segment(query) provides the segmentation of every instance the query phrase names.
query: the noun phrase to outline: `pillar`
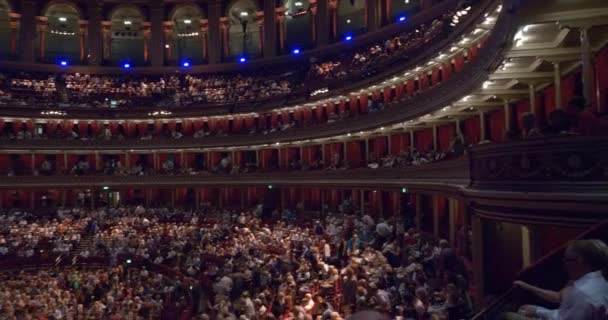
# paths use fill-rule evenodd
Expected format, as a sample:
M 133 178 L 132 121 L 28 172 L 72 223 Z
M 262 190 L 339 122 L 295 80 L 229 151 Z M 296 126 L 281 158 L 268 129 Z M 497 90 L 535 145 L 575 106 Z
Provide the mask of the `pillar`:
M 264 30 L 263 53 L 264 57 L 272 57 L 276 56 L 276 51 L 277 45 L 276 41 L 277 37 L 277 26 L 276 14 L 275 10 L 277 1 L 275 0 L 263 0 L 264 24 Z
M 48 18 L 46 17 L 36 17 L 38 36 L 38 42 L 39 54 L 38 58 L 42 61 L 44 61 L 45 57 L 46 47 L 46 37 L 48 26 Z
M 475 290 L 475 298 L 474 296 L 476 310 L 482 310 L 485 292 L 484 283 L 484 270 L 483 229 L 483 222 L 480 217 L 474 215 L 471 217 L 472 229 L 472 237 L 473 251 L 472 255 L 473 261 L 473 274 Z
M 227 59 L 230 55 L 229 36 L 229 32 L 230 26 L 229 19 L 226 17 L 221 17 L 220 20 L 220 28 L 222 39 L 223 56 Z
M 104 43 L 102 29 L 102 8 L 99 1 L 95 0 L 90 0 L 87 7 L 88 15 L 88 64 L 96 66 L 101 64 L 103 60 L 103 45 Z
M 409 131 L 410 145 L 409 143 L 410 151 L 411 152 L 413 152 L 415 149 L 415 141 L 414 132 L 415 131 L 411 130 Z
M 370 151 L 369 142 L 369 138 L 366 138 L 365 141 L 365 159 L 366 165 L 369 164 L 369 157 Z
M 361 215 L 364 215 L 365 213 L 365 192 L 362 188 L 360 191 L 360 207 Z
M 554 69 L 554 77 L 555 99 L 555 104 L 557 109 L 561 109 L 563 108 L 561 82 L 561 69 L 560 64 L 559 62 L 555 62 L 553 63 Z
M 539 244 L 538 233 L 535 227 L 530 225 L 521 225 L 522 247 L 522 267 L 524 268 L 528 267 L 534 263 L 536 259 L 540 258 L 540 249 Z
M 415 197 L 415 221 L 416 229 L 421 232 L 422 226 L 421 227 L 422 222 L 422 197 L 420 194 L 416 194 Z
M 221 62 L 221 45 L 217 45 L 221 43 L 222 37 L 220 33 L 221 2 L 217 1 L 210 1 L 208 4 L 208 43 L 214 45 L 210 45 L 208 49 L 208 59 L 209 63 L 217 63 Z
M 149 62 L 151 39 L 151 24 L 149 23 L 144 23 L 142 27 L 143 32 L 144 44 L 144 60 L 147 65 Z
M 80 57 L 80 61 L 83 65 L 84 64 L 86 60 L 86 47 L 87 27 L 88 23 L 86 22 L 80 22 L 79 29 L 79 37 Z
M 480 140 L 482 141 L 486 140 L 486 131 L 485 116 L 484 112 L 480 110 L 479 112 L 480 130 Z
M 581 27 L 580 30 L 581 56 L 582 65 L 582 69 L 583 91 L 585 100 L 588 105 L 592 105 L 593 97 L 593 74 L 592 55 L 588 31 L 589 31 L 589 27 Z
M 279 48 L 281 53 L 285 52 L 285 16 L 286 8 L 284 7 L 280 7 L 275 9 L 276 13 L 276 17 L 278 26 L 277 25 L 278 29 Z
M 440 200 L 438 196 L 433 196 L 433 233 L 435 237 L 435 238 L 439 238 L 439 200 Z
M 317 0 L 316 5 L 316 12 L 315 16 L 316 18 L 314 22 L 315 26 L 316 35 L 315 35 L 317 47 L 323 46 L 329 44 L 329 0 Z
M 259 36 L 258 42 L 259 42 L 258 47 L 258 51 L 262 56 L 264 52 L 264 42 L 265 44 L 264 37 L 264 13 L 262 12 L 257 12 L 256 15 L 255 21 L 258 29 L 258 38 Z
M 166 55 L 165 57 L 168 62 L 170 62 L 176 59 L 178 57 L 174 57 L 173 44 L 174 24 L 172 21 L 168 21 L 163 23 L 163 31 L 164 43 L 169 44 L 169 46 L 168 47 L 164 46 L 164 51 Z M 154 65 L 154 61 L 152 66 L 162 66 L 163 62 L 162 61 L 160 65 Z M 152 36 L 154 39 L 154 34 Z M 153 44 L 154 40 L 152 40 Z
M 338 14 L 337 16 L 338 6 L 338 0 L 329 0 L 329 11 L 331 22 L 331 35 L 333 40 L 335 41 L 337 36 L 337 20 Z
M 11 12 L 10 14 L 9 12 L 10 23 L 9 25 L 11 30 L 10 35 L 10 52 L 12 57 L 16 56 L 17 52 L 17 39 L 19 35 L 19 31 L 18 31 L 20 23 L 21 15 L 16 13 Z
M 163 24 L 164 20 L 164 0 L 153 0 L 150 6 L 151 37 L 150 46 L 150 65 L 157 67 L 164 65 L 164 46 L 166 39 L 164 39 L 163 31 L 166 31 Z M 166 42 L 170 44 L 173 42 Z M 169 49 L 171 51 L 171 45 Z
M 103 21 L 102 23 L 103 37 L 103 60 L 109 60 L 111 56 L 111 41 L 112 43 L 111 34 L 111 30 L 112 22 L 110 21 Z
M 455 248 L 456 244 L 456 215 L 458 208 L 458 200 L 449 198 L 448 200 L 449 218 L 448 216 L 449 222 L 449 240 L 451 247 Z
M 373 31 L 377 30 L 378 26 L 377 15 L 377 9 L 376 4 L 377 0 L 365 0 L 365 7 L 366 21 L 367 31 Z
M 34 49 L 34 45 L 37 31 L 37 25 L 31 22 L 35 21 L 35 17 L 37 9 L 38 0 L 21 0 L 22 5 L 21 20 L 27 23 L 21 23 L 19 47 L 20 60 L 24 62 L 34 62 L 35 58 Z
M 436 125 L 433 125 L 432 129 L 433 137 L 433 150 L 437 151 L 438 149 L 438 137 L 437 130 L 438 130 Z
M 505 130 L 507 131 L 511 129 L 511 114 L 510 105 L 508 99 L 504 98 L 506 99 L 503 99 L 504 105 L 504 110 L 505 126 Z
M 379 0 L 379 6 L 380 14 L 378 15 L 380 18 L 380 25 L 383 26 L 387 25 L 391 23 L 390 19 L 391 15 L 391 0 Z
M 529 98 L 530 112 L 535 115 L 536 115 L 536 87 L 534 83 L 529 83 Z
M 208 19 L 201 19 L 200 24 L 200 34 L 202 53 L 201 51 L 203 61 L 207 61 L 208 56 L 207 55 L 208 32 L 209 30 L 208 23 Z

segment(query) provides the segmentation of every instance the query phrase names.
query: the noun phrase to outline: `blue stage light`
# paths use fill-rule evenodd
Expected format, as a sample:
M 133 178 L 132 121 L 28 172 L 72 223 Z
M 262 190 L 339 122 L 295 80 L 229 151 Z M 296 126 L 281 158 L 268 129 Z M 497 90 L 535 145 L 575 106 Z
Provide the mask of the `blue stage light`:
M 123 66 L 124 69 L 129 69 L 131 66 L 131 64 L 129 63 L 124 63 Z
M 296 55 L 300 54 L 300 49 L 296 48 L 294 49 L 293 49 L 292 53 Z
M 398 20 L 400 21 L 398 22 L 402 22 L 406 20 L 406 16 L 400 16 Z
M 243 56 L 239 58 L 239 62 L 244 63 L 247 61 L 246 57 Z
M 66 60 L 62 60 L 59 62 L 61 66 L 66 66 L 68 65 L 68 61 Z
M 346 40 L 344 41 L 351 41 L 353 37 L 350 35 L 346 35 L 344 39 Z
M 185 60 L 182 64 L 182 66 L 186 68 L 190 67 L 190 62 L 186 61 Z

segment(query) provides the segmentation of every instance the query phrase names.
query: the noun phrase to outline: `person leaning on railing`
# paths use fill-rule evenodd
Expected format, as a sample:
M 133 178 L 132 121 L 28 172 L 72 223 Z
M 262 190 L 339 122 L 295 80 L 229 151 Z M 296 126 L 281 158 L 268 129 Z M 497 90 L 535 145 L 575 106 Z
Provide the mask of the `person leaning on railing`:
M 608 320 L 608 247 L 603 241 L 595 239 L 573 241 L 566 249 L 563 260 L 564 266 L 569 276 L 570 280 L 567 286 L 559 291 L 546 290 L 521 281 L 515 281 L 514 286 L 530 292 L 541 299 L 554 304 L 559 304 L 559 309 L 548 309 L 540 306 L 524 305 L 519 308 L 518 313 L 506 313 L 503 319 L 528 319 L 583 320 Z

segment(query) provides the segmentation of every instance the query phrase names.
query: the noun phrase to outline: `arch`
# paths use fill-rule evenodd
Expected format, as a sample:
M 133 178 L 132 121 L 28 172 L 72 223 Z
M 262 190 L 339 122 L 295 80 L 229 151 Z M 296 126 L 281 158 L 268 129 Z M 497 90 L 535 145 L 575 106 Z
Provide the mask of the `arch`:
M 337 32 L 338 40 L 342 40 L 345 34 L 360 34 L 365 32 L 365 18 L 366 20 L 365 13 L 366 0 L 338 0 L 337 17 Z
M 201 22 L 206 16 L 203 10 L 197 5 L 193 3 L 185 3 L 175 6 L 170 13 L 169 18 L 173 23 L 174 32 L 171 42 L 173 48 L 171 56 L 174 61 L 188 60 L 193 63 L 201 63 L 205 61 L 206 50 L 203 50 L 203 41 L 205 41 L 201 33 Z
M 111 23 L 110 31 L 109 54 L 109 62 L 116 65 L 127 62 L 133 65 L 145 65 L 145 44 L 144 33 L 147 32 L 145 22 L 146 16 L 140 7 L 130 4 L 121 4 L 112 8 L 108 16 L 108 18 Z
M 59 0 L 47 3 L 42 12 L 42 15 L 47 18 L 46 23 L 47 27 L 44 35 L 38 33 L 38 37 L 43 36 L 45 37 L 37 40 L 38 50 L 44 51 L 44 61 L 53 62 L 62 59 L 68 59 L 72 63 L 77 63 L 83 59 L 84 49 L 80 46 L 87 42 L 81 44 L 80 33 L 80 28 L 81 12 L 77 5 L 69 1 Z M 42 50 L 39 46 L 43 46 Z
M 310 7 L 310 0 L 287 0 L 283 2 L 286 9 L 285 24 L 285 41 L 286 49 L 291 52 L 293 49 L 297 48 L 301 50 L 305 49 L 309 49 L 314 46 L 313 35 L 313 16 Z
M 244 55 L 251 57 L 259 56 L 260 52 L 260 34 L 256 22 L 256 16 L 258 9 L 256 0 L 234 0 L 229 3 L 225 13 L 229 23 L 229 43 L 230 55 L 233 57 Z

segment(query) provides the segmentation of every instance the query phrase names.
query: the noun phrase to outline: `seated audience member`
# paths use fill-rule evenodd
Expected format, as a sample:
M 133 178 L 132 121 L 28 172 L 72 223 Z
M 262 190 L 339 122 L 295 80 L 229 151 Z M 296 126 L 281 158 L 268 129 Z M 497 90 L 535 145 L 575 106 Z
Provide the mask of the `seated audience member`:
M 536 126 L 536 118 L 534 114 L 529 112 L 522 114 L 522 129 L 523 133 L 522 134 L 523 138 L 527 140 L 542 137 L 542 135 Z
M 553 304 L 559 304 L 558 309 L 548 309 L 540 306 L 528 305 L 521 306 L 517 314 L 509 313 L 505 315 L 505 319 L 535 319 L 576 320 L 580 319 L 601 320 L 608 318 L 608 246 L 600 240 L 592 239 L 590 240 L 578 240 L 571 243 L 567 248 L 564 255 L 563 263 L 570 279 L 569 283 L 560 291 L 545 290 L 522 281 L 515 281 L 515 286 L 532 293 L 543 300 Z
M 608 133 L 608 121 L 599 118 L 594 113 L 590 111 L 584 98 L 582 97 L 573 97 L 569 102 L 569 111 L 574 113 L 573 127 L 573 131 L 579 134 L 587 136 L 596 136 Z

